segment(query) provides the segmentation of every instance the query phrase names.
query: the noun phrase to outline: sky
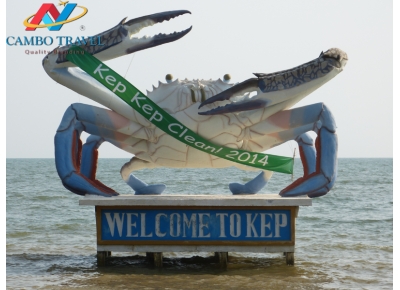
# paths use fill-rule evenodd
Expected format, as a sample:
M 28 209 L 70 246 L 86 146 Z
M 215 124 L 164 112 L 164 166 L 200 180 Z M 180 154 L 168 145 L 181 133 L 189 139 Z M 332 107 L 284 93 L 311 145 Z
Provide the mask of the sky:
M 218 79 L 228 72 L 232 77 L 232 82 L 237 83 L 252 77 L 254 72 L 268 73 L 291 68 L 316 58 L 321 52 L 336 46 L 348 54 L 349 60 L 343 72 L 335 78 L 297 104 L 296 107 L 323 102 L 332 110 L 336 121 L 339 144 L 339 158 L 358 157 L 393 157 L 393 10 L 391 1 L 256 1 L 252 0 L 240 1 L 132 1 L 77 0 L 72 2 L 88 8 L 88 13 L 78 20 L 64 25 L 59 32 L 49 31 L 45 28 L 27 33 L 22 23 L 25 18 L 37 12 L 43 2 L 38 0 L 24 1 L 6 1 L 6 36 L 50 36 L 55 39 L 59 36 L 91 36 L 113 27 L 125 17 L 129 19 L 159 12 L 182 9 L 191 11 L 192 15 L 185 15 L 143 30 L 144 34 L 150 35 L 180 31 L 192 26 L 192 31 L 180 40 L 110 61 L 106 63 L 145 93 L 160 81 L 165 82 L 165 75 L 170 73 L 181 79 Z M 54 136 L 63 114 L 70 104 L 78 102 L 98 106 L 102 106 L 56 83 L 46 74 L 41 65 L 44 54 L 27 54 L 26 51 L 52 50 L 56 47 L 55 43 L 49 46 L 5 46 L 6 58 L 6 158 L 54 158 Z M 105 143 L 100 149 L 100 158 L 131 158 L 130 154 Z M 295 145 L 294 141 L 265 152 L 286 156 L 292 156 Z

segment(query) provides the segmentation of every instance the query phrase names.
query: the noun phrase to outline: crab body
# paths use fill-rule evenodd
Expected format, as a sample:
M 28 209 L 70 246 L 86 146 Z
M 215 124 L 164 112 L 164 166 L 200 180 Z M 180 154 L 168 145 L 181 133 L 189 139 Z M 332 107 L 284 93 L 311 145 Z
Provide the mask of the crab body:
M 231 87 L 232 85 L 224 83 L 221 79 L 215 81 L 195 80 L 196 81 L 182 80 L 178 80 L 168 83 L 159 83 L 159 86 L 151 92 L 147 92 L 147 96 L 167 112 L 194 132 L 204 137 L 216 145 L 222 145 L 233 148 L 241 148 L 243 141 L 239 139 L 242 129 L 237 119 L 234 115 L 228 116 L 219 115 L 211 116 L 202 116 L 197 113 L 201 101 L 211 97 Z M 160 166 L 173 167 L 188 167 L 192 168 L 203 167 L 208 167 L 212 168 L 232 166 L 231 162 L 202 152 L 179 141 L 151 124 L 151 127 L 154 131 L 154 138 L 153 142 L 148 142 L 148 149 L 146 153 L 151 161 Z M 181 128 L 177 127 L 172 130 L 179 135 L 184 132 Z M 195 142 L 193 146 L 205 148 L 204 144 L 200 142 Z M 217 148 L 206 149 L 214 152 Z M 139 153 L 134 155 L 141 158 Z
M 347 55 L 339 49 L 330 49 L 312 61 L 291 69 L 270 74 L 256 74 L 255 78 L 233 85 L 221 80 L 178 80 L 161 83 L 147 94 L 155 103 L 191 130 L 216 145 L 257 152 L 262 152 L 290 140 L 298 141 L 304 169 L 304 176 L 280 192 L 282 196 L 306 195 L 313 197 L 324 195 L 332 188 L 336 178 L 337 140 L 333 115 L 323 103 L 292 109 L 293 105 L 340 73 L 347 61 Z M 120 168 L 122 177 L 137 194 L 160 194 L 166 187 L 162 184 L 149 185 L 134 176 L 132 172 L 143 168 L 168 167 L 181 168 L 194 167 L 221 168 L 233 166 L 247 170 L 255 170 L 255 168 L 238 164 L 198 150 L 200 148 L 213 152 L 218 149 L 193 140 L 177 125 L 171 131 L 184 137 L 192 146 L 188 146 L 162 131 L 95 80 L 68 61 L 63 53 L 70 47 L 61 47 L 56 54 L 51 52 L 43 61 L 44 70 L 57 82 L 109 108 L 105 109 L 82 104 L 72 104 L 65 113 L 55 137 L 55 153 L 57 170 L 64 186 L 76 194 L 93 194 L 105 196 L 119 195 L 115 191 L 95 179 L 99 146 L 105 141 L 133 154 L 133 158 Z M 190 12 L 181 10 L 150 15 L 120 23 L 115 27 L 98 35 L 106 46 L 82 47 L 103 61 L 179 39 L 188 33 L 190 29 L 170 35 L 158 35 L 151 38 L 137 39 L 133 36 L 142 28 Z M 273 173 L 265 169 L 247 184 L 232 183 L 228 186 L 233 194 L 254 194 L 264 187 Z M 83 146 L 79 138 L 82 131 L 92 134 Z M 312 139 L 307 135 L 307 131 L 314 131 L 319 135 L 315 146 Z M 249 92 L 256 92 L 256 96 L 250 96 Z

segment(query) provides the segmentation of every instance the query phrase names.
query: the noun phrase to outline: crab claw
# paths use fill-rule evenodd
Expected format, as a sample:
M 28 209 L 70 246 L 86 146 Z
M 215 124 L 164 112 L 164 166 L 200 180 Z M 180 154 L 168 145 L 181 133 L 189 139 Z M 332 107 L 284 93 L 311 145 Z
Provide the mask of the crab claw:
M 191 14 L 190 11 L 184 10 L 179 10 L 175 11 L 163 12 L 145 16 L 130 20 L 123 25 L 129 27 L 129 31 L 131 35 L 131 37 L 145 27 L 151 26 L 157 23 L 160 23 L 164 21 L 168 21 L 171 19 L 184 14 Z M 131 53 L 163 44 L 175 41 L 181 38 L 191 31 L 192 27 L 180 32 L 175 32 L 171 34 L 159 34 L 152 37 L 139 39 L 141 42 L 136 45 L 131 47 L 127 49 L 127 53 Z
M 255 100 L 251 100 L 233 103 L 232 104 L 228 104 L 222 107 L 221 106 L 211 110 L 204 112 L 200 112 L 197 114 L 204 115 L 213 115 L 238 112 L 251 110 L 263 108 L 267 106 L 268 104 L 268 100 L 257 99 Z
M 263 108 L 268 105 L 269 101 L 265 99 L 244 98 L 242 101 L 235 102 L 228 104 L 224 106 L 220 106 L 211 110 L 203 112 L 199 112 L 200 115 L 212 115 L 245 111 Z M 255 78 L 251 78 L 228 89 L 208 99 L 201 103 L 199 109 L 205 105 L 211 104 L 218 101 L 223 101 L 228 100 L 236 96 L 240 96 L 250 91 L 254 91 L 258 89 L 259 80 Z
M 233 102 L 204 112 L 200 112 L 197 114 L 204 115 L 213 115 L 246 111 L 258 109 L 267 107 L 271 102 L 270 100 L 261 98 L 246 96 L 248 97 L 241 97 L 242 101 Z M 199 109 L 206 105 L 208 105 L 216 102 L 230 100 L 231 98 L 238 97 L 242 96 L 249 92 L 256 91 L 260 92 L 260 85 L 261 85 L 259 76 L 262 74 L 254 74 L 259 78 L 251 78 L 240 83 L 210 98 L 202 102 Z
M 267 107 L 271 107 L 276 104 L 294 100 L 297 102 L 321 86 L 342 71 L 347 62 L 347 54 L 339 49 L 333 48 L 320 54 L 316 59 L 291 69 L 267 74 L 261 73 L 255 73 L 256 78 L 251 78 L 228 89 L 202 102 L 199 108 L 220 101 L 232 101 L 223 107 L 218 107 L 209 111 L 198 112 L 201 115 L 210 115 L 230 113 L 253 110 Z M 256 96 L 248 97 L 250 92 L 256 92 Z
M 148 15 L 126 21 L 126 18 L 122 19 L 116 26 L 108 30 L 98 34 L 90 38 L 57 49 L 58 55 L 56 60 L 57 64 L 68 62 L 66 58 L 68 49 L 72 46 L 79 46 L 88 52 L 93 55 L 98 54 L 96 57 L 103 61 L 104 61 L 128 54 L 167 43 L 172 42 L 181 38 L 191 31 L 192 27 L 189 28 L 180 32 L 175 32 L 171 34 L 159 34 L 151 37 L 145 36 L 141 38 L 134 37 L 144 28 L 166 21 L 184 14 L 191 14 L 191 12 L 186 10 L 176 10 Z
M 205 105 L 211 104 L 218 101 L 223 101 L 228 100 L 233 97 L 241 95 L 253 89 L 255 89 L 254 90 L 258 88 L 258 79 L 256 78 L 253 78 L 246 80 L 218 94 L 204 101 L 200 104 L 199 109 L 203 107 Z

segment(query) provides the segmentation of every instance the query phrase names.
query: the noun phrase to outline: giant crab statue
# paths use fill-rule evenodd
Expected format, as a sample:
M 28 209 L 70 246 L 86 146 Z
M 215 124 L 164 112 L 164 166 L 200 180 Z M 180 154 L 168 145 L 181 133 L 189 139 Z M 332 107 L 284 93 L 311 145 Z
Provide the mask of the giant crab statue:
M 282 197 L 305 195 L 312 197 L 324 196 L 334 185 L 337 173 L 337 139 L 335 122 L 331 111 L 322 103 L 291 109 L 295 104 L 333 78 L 342 71 L 347 61 L 347 54 L 336 47 L 321 53 L 316 59 L 291 69 L 268 74 L 256 73 L 255 77 L 234 85 L 221 80 L 178 80 L 162 83 L 147 94 L 155 103 L 193 131 L 216 144 L 257 152 L 262 152 L 290 140 L 297 140 L 305 175 L 279 192 Z M 80 195 L 90 194 L 104 196 L 114 196 L 119 194 L 95 179 L 99 146 L 105 141 L 135 155 L 132 159 L 122 166 L 120 173 L 125 182 L 132 187 L 136 194 L 160 194 L 166 187 L 162 184 L 147 184 L 134 176 L 132 172 L 145 168 L 169 167 L 176 168 L 224 168 L 234 166 L 246 170 L 258 170 L 252 167 L 242 165 L 205 153 L 181 143 L 155 126 L 94 79 L 67 60 L 65 53 L 70 46 L 58 48 L 43 59 L 43 66 L 48 75 L 57 82 L 101 104 L 110 110 L 84 104 L 73 104 L 66 110 L 55 136 L 55 155 L 56 167 L 63 185 L 69 190 Z M 190 12 L 185 10 L 158 13 L 122 22 L 116 26 L 97 35 L 104 45 L 91 46 L 85 45 L 80 46 L 100 60 L 104 61 L 177 40 L 186 35 L 192 28 L 168 35 L 160 34 L 152 37 L 134 38 L 141 29 Z M 254 179 L 245 184 L 232 183 L 228 186 L 233 194 L 255 194 L 264 187 L 272 175 L 270 171 L 262 170 Z M 80 137 L 82 130 L 90 134 L 83 146 Z M 316 143 L 308 134 L 309 130 L 317 133 Z M 249 92 L 257 92 L 250 98 Z

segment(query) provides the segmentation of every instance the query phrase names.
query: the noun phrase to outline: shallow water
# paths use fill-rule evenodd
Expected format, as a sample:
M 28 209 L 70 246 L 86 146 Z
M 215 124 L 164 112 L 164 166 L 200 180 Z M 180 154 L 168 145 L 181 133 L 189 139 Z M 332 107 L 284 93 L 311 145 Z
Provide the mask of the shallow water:
M 211 253 L 200 253 L 193 257 L 193 253 L 165 253 L 163 269 L 157 269 L 147 262 L 143 253 L 114 253 L 107 267 L 97 268 L 94 207 L 88 206 L 79 206 L 78 201 L 81 197 L 65 190 L 57 176 L 53 159 L 7 159 L 7 236 L 6 243 L 7 289 L 30 289 L 34 288 L 55 289 L 124 289 L 128 288 L 151 289 L 355 289 L 393 289 L 393 159 L 339 159 L 339 170 L 336 185 L 327 196 L 314 199 L 312 207 L 301 207 L 296 223 L 295 266 L 286 266 L 284 257 L 280 254 L 229 253 L 229 263 L 226 271 L 219 268 Z M 162 169 L 138 171 L 137 176 L 149 183 L 165 183 L 167 188 L 164 194 L 229 194 L 228 182 L 246 182 L 255 176 L 255 172 L 244 172 L 233 168 L 225 169 Z M 119 177 L 119 168 L 127 161 L 123 159 L 99 159 L 98 179 L 124 194 L 132 192 Z M 260 194 L 276 193 L 291 182 L 291 176 L 283 174 L 274 174 L 268 185 Z M 295 179 L 302 175 L 300 162 L 295 160 Z

